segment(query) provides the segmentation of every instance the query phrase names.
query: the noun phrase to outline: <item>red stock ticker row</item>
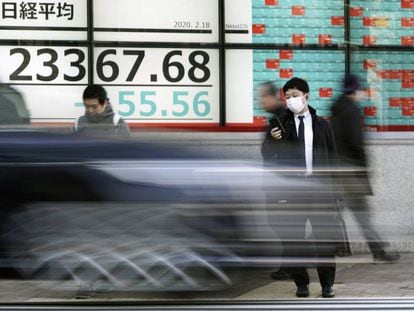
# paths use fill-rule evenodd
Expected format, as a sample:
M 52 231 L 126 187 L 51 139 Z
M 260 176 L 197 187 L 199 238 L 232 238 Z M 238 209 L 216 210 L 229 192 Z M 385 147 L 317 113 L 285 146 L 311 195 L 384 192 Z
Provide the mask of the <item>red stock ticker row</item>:
M 284 79 L 289 79 L 293 77 L 294 76 L 294 72 L 292 68 L 280 68 L 280 60 L 292 60 L 293 58 L 293 53 L 295 53 L 291 50 L 280 50 L 279 53 L 279 58 L 270 59 L 266 59 L 266 69 L 273 70 L 278 70 L 279 72 L 279 78 Z M 324 88 L 320 88 L 319 91 L 319 97 L 324 98 L 329 98 L 333 97 L 333 89 L 328 87 Z M 283 98 L 283 90 L 281 93 L 281 98 Z
M 414 88 L 414 69 L 389 69 L 385 70 L 377 68 L 377 61 L 370 59 L 365 60 L 363 65 L 365 70 L 373 70 L 376 74 L 378 78 L 386 80 L 388 79 L 393 80 L 402 80 L 402 89 L 410 89 Z
M 350 7 L 350 17 L 363 17 L 363 27 L 388 27 L 389 23 L 389 19 L 386 17 L 364 17 L 363 14 L 364 10 L 363 7 Z M 306 34 L 292 34 L 292 44 L 297 45 L 304 45 L 306 42 Z M 374 35 L 363 35 L 363 45 L 368 46 L 377 45 L 377 37 Z M 319 34 L 318 39 L 319 45 L 327 45 L 332 43 L 332 36 L 329 34 Z M 303 16 L 306 14 L 306 10 L 305 6 L 292 6 L 292 16 Z M 252 30 L 253 34 L 266 34 L 266 24 L 253 24 Z M 401 28 L 414 28 L 414 18 L 403 17 L 401 20 Z M 331 26 L 344 26 L 344 16 L 331 16 Z M 401 36 L 401 46 L 414 46 L 414 36 Z M 401 9 L 414 9 L 414 0 L 401 0 Z M 265 0 L 265 5 L 270 6 L 279 6 L 279 0 Z
M 304 45 L 306 42 L 306 34 L 292 34 L 291 41 L 292 39 L 292 44 L 297 45 Z M 321 45 L 327 45 L 332 43 L 332 34 L 318 34 L 318 43 Z M 252 24 L 252 33 L 258 35 L 266 33 L 266 24 Z M 344 16 L 331 16 L 331 24 L 337 26 L 344 26 Z M 304 6 L 299 8 L 303 8 L 303 11 L 299 10 L 298 7 L 293 7 L 291 11 L 297 13 L 301 12 L 301 14 L 292 14 L 295 15 L 304 15 Z
M 401 0 L 401 8 L 405 9 L 409 9 L 414 8 L 414 0 Z M 265 5 L 270 6 L 278 6 L 279 4 L 279 0 L 265 0 Z
M 374 70 L 378 78 L 386 80 L 402 80 L 402 89 L 410 89 L 414 88 L 414 70 L 410 69 L 406 70 L 377 70 L 377 64 L 376 60 L 365 60 L 363 65 L 365 70 Z M 400 97 L 390 97 L 389 100 L 389 107 L 398 108 L 402 108 L 402 116 L 414 116 L 414 98 Z M 373 107 L 364 107 L 364 116 L 377 116 L 377 107 L 371 106 Z M 376 90 L 370 89 L 366 91 L 368 97 L 376 97 Z
M 363 16 L 364 9 L 361 7 L 350 7 L 350 17 L 362 17 L 363 27 L 376 27 L 389 28 L 389 18 L 385 17 L 371 17 Z M 414 18 L 408 17 L 402 17 L 400 23 L 401 28 L 414 28 Z M 364 35 L 363 38 L 363 45 L 367 46 L 376 44 L 377 39 L 375 35 Z M 414 46 L 414 36 L 401 36 L 401 46 Z M 410 9 L 414 8 L 414 0 L 401 0 L 401 9 Z
M 414 88 L 414 70 L 377 70 L 377 60 L 368 59 L 364 61 L 363 66 L 365 70 L 374 70 L 378 78 L 386 80 L 402 80 L 402 89 L 410 88 Z M 280 69 L 280 60 L 289 60 L 293 59 L 293 50 L 279 50 L 279 59 L 266 59 L 266 69 L 275 70 L 279 70 L 279 77 L 282 79 L 288 79 L 293 77 L 294 75 L 293 69 L 285 68 Z M 402 116 L 414 116 L 414 98 L 391 97 L 393 98 L 389 98 L 389 107 L 398 107 L 402 108 Z M 333 98 L 333 89 L 329 87 L 319 88 L 319 98 Z M 377 115 L 377 107 L 374 106 L 364 107 L 364 115 L 373 117 Z M 366 89 L 365 91 L 367 98 L 375 98 L 377 94 L 376 89 Z M 283 98 L 283 92 L 279 95 Z
M 389 102 L 390 107 L 400 107 L 402 110 L 402 116 L 405 117 L 410 117 L 414 116 L 414 98 L 391 98 L 390 97 Z M 369 107 L 364 107 L 364 116 L 369 117 L 373 117 L 377 116 L 377 107 L 375 106 L 367 106 Z

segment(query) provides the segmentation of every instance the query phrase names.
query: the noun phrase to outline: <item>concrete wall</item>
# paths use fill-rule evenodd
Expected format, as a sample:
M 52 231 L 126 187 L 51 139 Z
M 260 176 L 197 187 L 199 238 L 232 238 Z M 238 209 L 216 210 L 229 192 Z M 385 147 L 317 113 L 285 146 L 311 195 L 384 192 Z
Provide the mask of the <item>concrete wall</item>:
M 370 157 L 370 167 L 372 171 L 372 176 L 371 180 L 375 195 L 369 199 L 372 208 L 375 213 L 374 217 L 374 221 L 377 226 L 387 228 L 391 239 L 395 233 L 400 233 L 401 237 L 400 241 L 394 241 L 400 249 L 414 250 L 414 144 L 414 140 L 368 140 L 367 150 Z
M 397 248 L 402 251 L 414 251 L 414 139 L 398 139 L 401 135 L 393 135 L 396 137 L 387 137 L 379 139 L 367 138 L 366 147 L 370 162 L 371 176 L 371 181 L 375 195 L 368 199 L 371 207 L 373 224 L 382 237 L 390 241 L 392 248 Z M 262 133 L 165 133 L 137 133 L 136 135 L 147 140 L 164 142 L 182 146 L 200 152 L 211 153 L 225 157 L 235 157 L 240 159 L 261 160 L 260 148 L 262 140 Z M 368 250 L 359 228 L 355 223 L 350 213 L 345 212 L 345 217 L 351 239 L 361 241 L 352 245 L 355 252 L 364 252 Z

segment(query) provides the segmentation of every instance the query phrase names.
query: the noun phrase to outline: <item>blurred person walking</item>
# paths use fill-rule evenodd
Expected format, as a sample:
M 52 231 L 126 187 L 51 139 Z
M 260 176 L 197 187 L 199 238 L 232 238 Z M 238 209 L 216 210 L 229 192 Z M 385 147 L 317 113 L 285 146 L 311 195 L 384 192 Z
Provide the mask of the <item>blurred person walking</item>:
M 271 134 L 271 130 L 276 127 L 280 127 L 280 115 L 284 113 L 286 109 L 285 103 L 280 99 L 279 94 L 279 90 L 273 82 L 268 81 L 261 84 L 259 90 L 259 98 L 261 107 L 270 117 L 268 123 L 264 140 L 262 144 L 261 151 L 264 162 L 275 160 L 275 156 L 277 156 L 277 142 L 273 138 Z
M 266 129 L 266 133 L 262 144 L 261 151 L 264 162 L 271 165 L 278 162 L 275 156 L 277 156 L 277 142 L 273 138 L 271 134 L 272 129 L 280 126 L 280 121 L 279 116 L 285 112 L 286 108 L 285 102 L 281 100 L 279 94 L 279 89 L 272 81 L 266 81 L 260 85 L 258 92 L 259 92 L 259 97 L 260 105 L 263 110 L 269 117 L 268 125 Z M 271 273 L 271 277 L 276 280 L 286 280 L 290 278 L 289 273 L 282 266 L 279 269 Z
M 284 262 L 285 268 L 294 280 L 297 287 L 296 297 L 309 297 L 309 277 L 306 267 L 316 266 L 322 290 L 322 297 L 329 298 L 336 296 L 333 289 L 336 268 L 335 259 L 336 244 L 329 242 L 335 229 L 334 217 L 330 210 L 333 206 L 333 202 L 328 206 L 329 211 L 319 205 L 317 200 L 313 201 L 312 194 L 300 193 L 307 201 L 305 208 L 290 209 L 290 213 L 279 216 L 277 232 L 282 241 Z M 310 96 L 308 82 L 295 76 L 284 85 L 283 90 L 286 100 L 288 109 L 279 116 L 280 124 L 274 124 L 270 130 L 270 134 L 273 140 L 272 151 L 279 164 L 285 167 L 302 168 L 302 173 L 297 181 L 315 178 L 317 181 L 317 176 L 312 176 L 315 169 L 329 166 L 331 159 L 335 157 L 334 142 L 331 128 L 329 123 L 317 115 L 316 110 L 308 104 Z M 306 224 L 308 220 L 312 226 L 312 234 L 317 243 L 311 243 L 305 240 Z
M 76 119 L 74 126 L 74 131 L 83 135 L 113 137 L 129 137 L 130 133 L 129 128 L 125 121 L 117 114 L 113 110 L 108 98 L 106 90 L 102 86 L 96 85 L 90 85 L 83 91 L 83 102 L 85 109 L 85 114 L 82 116 Z
M 360 94 L 361 85 L 358 77 L 351 74 L 345 76 L 343 83 L 343 92 L 331 107 L 332 115 L 331 121 L 340 165 L 347 171 L 342 177 L 344 188 L 346 205 L 351 210 L 363 233 L 368 242 L 369 247 L 375 262 L 392 262 L 398 260 L 400 256 L 398 253 L 391 253 L 384 250 L 389 245 L 382 240 L 380 236 L 374 229 L 371 222 L 371 217 L 369 213 L 369 206 L 365 196 L 373 194 L 368 175 L 367 168 L 367 158 L 364 147 L 362 126 L 361 121 L 361 115 L 358 103 L 361 97 Z
M 24 100 L 22 95 L 18 91 L 11 87 L 3 84 L 4 85 L 0 85 L 0 125 L 26 125 L 30 124 L 30 114 L 27 108 Z

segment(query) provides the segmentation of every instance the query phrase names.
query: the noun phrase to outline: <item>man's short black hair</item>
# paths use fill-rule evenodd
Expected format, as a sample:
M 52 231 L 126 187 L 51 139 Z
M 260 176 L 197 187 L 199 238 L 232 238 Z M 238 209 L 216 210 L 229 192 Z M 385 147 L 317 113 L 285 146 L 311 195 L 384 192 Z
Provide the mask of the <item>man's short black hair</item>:
M 260 84 L 261 89 L 265 91 L 263 92 L 267 95 L 276 96 L 278 96 L 278 89 L 276 85 L 272 82 L 271 81 L 267 81 Z
M 105 89 L 101 86 L 97 85 L 90 85 L 88 86 L 87 86 L 83 93 L 83 100 L 88 99 L 98 99 L 99 102 L 102 106 L 104 103 L 106 99 L 107 101 L 107 93 Z
M 286 83 L 283 87 L 283 92 L 285 93 L 290 89 L 295 89 L 295 88 L 303 92 L 304 93 L 309 93 L 309 86 L 306 80 L 299 78 L 295 77 L 286 82 Z

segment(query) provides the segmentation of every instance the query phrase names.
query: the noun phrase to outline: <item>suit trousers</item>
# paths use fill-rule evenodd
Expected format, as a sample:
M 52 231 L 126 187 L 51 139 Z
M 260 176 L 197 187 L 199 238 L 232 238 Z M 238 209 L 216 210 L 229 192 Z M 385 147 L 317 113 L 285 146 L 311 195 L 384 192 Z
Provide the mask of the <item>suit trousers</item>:
M 335 241 L 337 234 L 332 210 L 320 209 L 311 207 L 307 209 L 294 209 L 283 212 L 278 216 L 277 225 L 275 229 L 281 241 L 282 249 L 283 253 L 282 258 L 282 265 L 287 272 L 290 273 L 296 285 L 305 285 L 309 284 L 309 276 L 306 268 L 316 268 L 318 273 L 319 279 L 322 286 L 327 285 L 333 286 L 334 282 L 336 269 L 335 258 L 336 245 Z M 307 223 L 309 222 L 312 228 L 312 232 L 305 239 Z

